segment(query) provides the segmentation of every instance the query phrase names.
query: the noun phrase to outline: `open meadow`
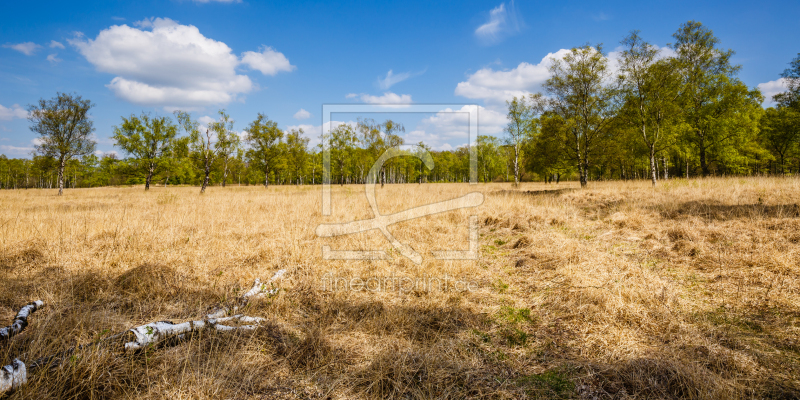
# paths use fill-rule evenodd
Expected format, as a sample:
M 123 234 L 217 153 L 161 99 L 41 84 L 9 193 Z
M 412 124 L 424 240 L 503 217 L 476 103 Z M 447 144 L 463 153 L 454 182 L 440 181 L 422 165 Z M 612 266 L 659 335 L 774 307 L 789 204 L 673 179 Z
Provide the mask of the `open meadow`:
M 800 398 L 800 178 L 714 178 L 662 181 L 655 190 L 649 181 L 592 182 L 582 191 L 577 182 L 542 184 L 399 184 L 377 189 L 377 202 L 383 215 L 480 190 L 486 197 L 481 206 L 403 222 L 389 228 L 399 241 L 410 245 L 425 258 L 421 266 L 397 253 L 379 231 L 329 238 L 317 238 L 317 225 L 373 218 L 362 185 L 332 186 L 333 216 L 321 215 L 321 186 L 211 187 L 201 196 L 197 187 L 110 188 L 53 190 L 0 190 L 0 326 L 8 326 L 19 308 L 40 298 L 46 306 L 31 316 L 26 330 L 0 346 L 0 365 L 63 353 L 59 365 L 29 375 L 28 384 L 6 396 L 10 399 L 234 399 L 685 398 Z M 225 332 L 205 330 L 164 345 L 127 353 L 101 339 L 150 322 L 199 320 L 216 306 L 230 304 L 252 286 L 255 278 L 268 279 L 281 268 L 288 272 L 273 284 L 281 290 L 250 303 L 243 313 L 266 319 L 256 330 Z M 479 215 L 479 260 L 434 260 L 430 251 L 468 249 L 468 220 L 472 213 Z M 322 245 L 338 250 L 385 250 L 393 259 L 373 261 L 323 260 Z M 339 285 L 397 276 L 437 284 L 418 287 Z M 103 342 L 64 354 L 75 346 Z M 447 279 L 469 284 L 438 284 Z

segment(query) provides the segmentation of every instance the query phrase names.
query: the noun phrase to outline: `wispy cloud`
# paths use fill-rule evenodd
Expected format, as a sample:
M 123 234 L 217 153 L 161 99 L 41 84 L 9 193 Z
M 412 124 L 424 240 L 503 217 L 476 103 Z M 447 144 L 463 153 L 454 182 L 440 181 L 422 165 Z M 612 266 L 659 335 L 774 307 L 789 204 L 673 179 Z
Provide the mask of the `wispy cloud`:
M 395 74 L 393 70 L 389 70 L 385 78 L 378 78 L 378 87 L 383 90 L 387 90 L 392 86 L 398 83 L 413 77 L 423 74 L 425 70 L 418 72 L 406 72 Z
M 592 19 L 596 21 L 605 21 L 610 19 L 610 16 L 602 12 L 599 13 L 594 15 L 592 15 Z
M 18 51 L 28 56 L 33 55 L 37 49 L 43 47 L 32 42 L 26 42 L 22 43 L 14 44 L 8 43 L 2 46 L 5 48 L 10 48 L 14 50 Z
M 400 95 L 390 92 L 386 92 L 381 96 L 375 96 L 367 94 L 360 94 L 360 95 L 353 93 L 347 95 L 346 98 L 360 98 L 361 102 L 372 104 L 407 104 L 412 103 L 411 95 L 405 94 Z
M 62 61 L 61 59 L 57 58 L 57 53 L 52 53 L 54 54 L 49 54 L 46 59 L 52 64 L 56 64 L 61 61 Z
M 65 46 L 61 43 L 57 41 L 53 40 L 52 39 L 49 45 L 50 48 L 54 48 L 65 49 Z
M 518 14 L 513 0 L 507 5 L 503 3 L 493 9 L 489 13 L 489 17 L 488 21 L 478 27 L 475 31 L 476 36 L 483 44 L 493 44 L 498 43 L 508 37 L 518 34 L 521 30 L 524 24 L 521 18 Z

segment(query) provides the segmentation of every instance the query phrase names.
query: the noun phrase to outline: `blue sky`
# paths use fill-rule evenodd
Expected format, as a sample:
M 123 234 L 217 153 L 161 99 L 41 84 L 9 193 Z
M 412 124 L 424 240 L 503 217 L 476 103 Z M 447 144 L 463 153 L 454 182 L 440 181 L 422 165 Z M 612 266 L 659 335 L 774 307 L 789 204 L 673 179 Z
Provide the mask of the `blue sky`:
M 121 116 L 144 111 L 164 115 L 177 108 L 192 110 L 195 117 L 207 122 L 225 107 L 241 131 L 261 111 L 287 129 L 302 127 L 314 143 L 320 131 L 322 104 L 391 102 L 480 104 L 481 134 L 501 135 L 504 122 L 503 101 L 514 95 L 537 91 L 546 77 L 547 55 L 587 43 L 603 43 L 611 53 L 630 30 L 639 29 L 646 40 L 665 47 L 681 23 L 696 19 L 712 29 L 721 40 L 721 47 L 736 50 L 735 62 L 742 65 L 741 79 L 751 87 L 759 85 L 768 95 L 780 89 L 779 74 L 800 50 L 800 2 L 590 2 L 510 2 L 492 1 L 364 3 L 358 2 L 317 3 L 300 1 L 277 4 L 244 0 L 238 2 L 168 0 L 164 1 L 28 2 L 4 2 L 0 25 L 0 152 L 12 157 L 29 156 L 35 136 L 28 128 L 23 108 L 41 98 L 51 98 L 58 92 L 77 92 L 97 104 L 93 111 L 99 152 L 115 151 L 109 137 Z M 459 144 L 441 134 L 453 122 L 423 114 L 417 121 L 404 116 L 408 138 L 425 137 L 436 148 L 446 148 Z

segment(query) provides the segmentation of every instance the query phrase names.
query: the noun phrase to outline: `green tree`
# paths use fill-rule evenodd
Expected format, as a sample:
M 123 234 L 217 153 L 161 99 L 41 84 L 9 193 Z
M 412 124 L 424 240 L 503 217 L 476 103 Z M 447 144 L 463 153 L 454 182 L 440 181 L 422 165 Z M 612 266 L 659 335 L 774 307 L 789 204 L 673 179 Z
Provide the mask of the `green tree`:
M 543 100 L 541 94 L 533 94 L 527 100 L 524 96 L 519 98 L 515 97 L 510 101 L 506 102 L 508 110 L 507 118 L 508 123 L 504 131 L 506 132 L 506 143 L 513 148 L 514 155 L 513 160 L 513 166 L 515 182 L 515 186 L 519 185 L 520 179 L 520 152 L 524 141 L 532 139 L 537 131 L 537 123 L 536 114 Z
M 355 129 L 348 124 L 340 124 L 330 132 L 328 142 L 331 155 L 337 166 L 339 173 L 339 181 L 340 185 L 344 185 L 345 168 L 345 164 L 350 157 L 353 150 L 357 143 L 357 135 Z
M 656 154 L 671 144 L 672 140 L 668 135 L 672 131 L 664 128 L 674 121 L 681 112 L 677 102 L 679 92 L 679 76 L 676 72 L 675 63 L 670 59 L 658 59 L 659 49 L 642 39 L 637 31 L 632 31 L 621 43 L 624 48 L 620 62 L 620 67 L 625 105 L 622 109 L 620 115 L 624 120 L 638 130 L 642 143 L 647 147 L 652 185 L 656 187 L 657 177 L 657 163 Z
M 227 178 L 230 172 L 229 167 L 230 160 L 233 158 L 240 146 L 240 136 L 233 130 L 234 122 L 224 110 L 219 110 L 219 120 L 209 124 L 210 129 L 216 134 L 217 139 L 214 145 L 216 155 L 222 163 L 222 186 L 225 187 L 227 182 Z
M 364 146 L 372 156 L 373 161 L 378 159 L 387 149 L 404 144 L 403 138 L 396 134 L 400 132 L 406 132 L 402 124 L 387 119 L 384 123 L 380 124 L 376 123 L 373 119 L 359 119 L 357 125 L 358 129 L 361 134 L 361 139 Z M 386 170 L 387 164 L 391 164 L 393 159 L 381 166 L 380 175 L 381 189 L 384 185 L 386 180 Z
M 710 30 L 694 20 L 683 24 L 673 36 L 677 42 L 670 45 L 676 52 L 677 67 L 681 75 L 681 95 L 679 99 L 684 113 L 684 120 L 686 124 L 685 138 L 698 153 L 702 176 L 710 175 L 710 152 L 716 152 L 717 158 L 722 159 L 736 151 L 731 145 L 741 141 L 743 135 L 751 134 L 754 128 L 752 112 L 756 112 L 754 106 L 761 103 L 761 94 L 756 90 L 751 91 L 742 82 L 735 78 L 741 66 L 731 64 L 730 60 L 734 53 L 732 50 L 722 50 L 718 48 L 719 40 Z M 749 127 L 745 130 L 741 129 L 745 125 Z
M 248 142 L 251 148 L 248 152 L 248 158 L 260 164 L 265 174 L 264 187 L 269 188 L 269 177 L 271 168 L 275 163 L 281 152 L 281 140 L 284 134 L 278 127 L 276 122 L 269 120 L 266 115 L 259 113 L 257 119 L 250 124 L 247 129 L 246 141 Z
M 781 75 L 787 87 L 787 91 L 776 95 L 772 98 L 781 106 L 794 108 L 796 111 L 800 111 L 800 53 L 798 53 L 797 57 L 790 62 L 790 67 L 784 70 Z
M 619 109 L 618 89 L 616 84 L 610 83 L 612 73 L 608 66 L 608 59 L 603 53 L 601 45 L 594 47 L 585 45 L 573 49 L 561 59 L 554 59 L 549 69 L 551 76 L 544 84 L 544 88 L 549 97 L 546 103 L 548 109 L 561 117 L 564 123 L 566 145 L 569 150 L 568 154 L 576 164 L 582 189 L 587 186 L 589 170 L 594 157 L 602 148 L 602 143 L 610 137 L 612 123 L 616 117 Z
M 208 186 L 210 178 L 211 167 L 216 157 L 216 151 L 213 149 L 211 141 L 212 136 L 208 128 L 203 135 L 200 131 L 199 123 L 191 118 L 190 113 L 179 111 L 174 112 L 181 126 L 188 135 L 191 154 L 198 159 L 196 161 L 200 164 L 204 174 L 200 193 L 203 194 Z
M 173 145 L 178 133 L 178 128 L 169 117 L 151 117 L 143 112 L 140 117 L 133 115 L 128 118 L 122 117 L 122 122 L 120 126 L 115 126 L 112 138 L 116 141 L 115 145 L 127 153 L 134 156 L 146 172 L 145 190 L 149 190 L 152 178 L 158 169 L 162 167 L 170 154 Z
M 309 138 L 303 137 L 304 131 L 301 129 L 291 129 L 287 135 L 286 140 L 287 160 L 295 181 L 299 185 L 303 183 L 306 170 L 306 164 L 308 160 L 308 148 Z
M 80 157 L 92 153 L 95 148 L 96 142 L 91 139 L 91 135 L 94 130 L 93 123 L 88 114 L 93 105 L 91 101 L 76 94 L 57 93 L 57 96 L 50 100 L 40 99 L 37 105 L 28 106 L 28 119 L 32 124 L 30 129 L 40 135 L 39 143 L 35 145 L 35 150 L 38 154 L 54 158 L 57 162 L 59 196 L 63 194 L 64 184 L 64 171 L 68 161 L 74 157 Z
M 800 140 L 800 113 L 789 107 L 784 107 L 780 106 L 776 108 L 768 108 L 760 121 L 760 127 L 762 144 L 775 155 L 778 160 L 781 174 L 785 174 L 785 166 L 786 160 L 798 151 L 798 140 Z

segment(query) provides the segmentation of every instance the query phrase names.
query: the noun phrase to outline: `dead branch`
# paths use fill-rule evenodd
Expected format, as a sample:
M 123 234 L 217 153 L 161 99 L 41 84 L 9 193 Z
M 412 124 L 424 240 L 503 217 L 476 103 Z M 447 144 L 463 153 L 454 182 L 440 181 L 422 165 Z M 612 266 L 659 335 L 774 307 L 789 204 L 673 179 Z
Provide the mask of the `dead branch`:
M 22 332 L 26 328 L 28 324 L 27 320 L 29 316 L 37 310 L 44 306 L 44 301 L 38 300 L 30 303 L 20 309 L 10 326 L 6 327 L 0 329 L 0 341 L 5 341 Z

